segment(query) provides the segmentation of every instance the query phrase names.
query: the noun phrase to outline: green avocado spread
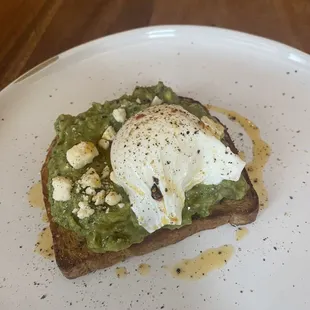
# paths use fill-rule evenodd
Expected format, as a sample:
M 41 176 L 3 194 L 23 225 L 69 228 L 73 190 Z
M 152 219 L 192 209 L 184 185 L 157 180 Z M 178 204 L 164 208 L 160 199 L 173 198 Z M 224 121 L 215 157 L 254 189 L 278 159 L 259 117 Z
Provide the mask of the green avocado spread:
M 125 95 L 116 100 L 108 101 L 103 104 L 94 103 L 90 109 L 76 116 L 66 115 L 60 115 L 55 123 L 57 138 L 48 163 L 48 179 L 49 201 L 51 205 L 51 213 L 55 222 L 64 227 L 77 233 L 80 237 L 85 238 L 88 248 L 95 252 L 117 251 L 127 248 L 133 244 L 142 242 L 149 233 L 139 224 L 135 215 L 131 209 L 128 197 L 122 188 L 113 183 L 109 176 L 101 179 L 102 185 L 101 189 L 96 189 L 97 192 L 103 189 L 107 194 L 110 190 L 122 196 L 121 205 L 110 206 L 105 203 L 96 206 L 91 199 L 87 202 L 94 212 L 90 216 L 80 219 L 74 211 L 82 200 L 88 199 L 84 189 L 79 188 L 78 181 L 89 168 L 93 168 L 101 177 L 103 169 L 107 167 L 112 171 L 110 160 L 110 147 L 106 150 L 98 146 L 98 142 L 109 125 L 117 131 L 121 128 L 122 124 L 116 121 L 112 114 L 113 110 L 122 107 L 126 110 L 127 119 L 150 106 L 155 96 L 159 97 L 164 103 L 181 105 L 185 109 L 199 118 L 205 116 L 212 118 L 206 108 L 193 100 L 179 97 L 169 88 L 160 82 L 156 86 L 148 87 L 136 87 L 131 95 Z M 206 185 L 200 184 L 195 186 L 186 193 L 185 204 L 182 215 L 182 225 L 178 226 L 172 225 L 165 226 L 160 229 L 177 229 L 184 225 L 192 224 L 192 219 L 208 217 L 212 212 L 212 207 L 224 199 L 239 200 L 243 198 L 248 190 L 247 183 L 242 176 L 237 182 L 223 180 L 219 185 Z M 66 152 L 75 145 L 83 141 L 94 143 L 97 147 L 99 155 L 95 157 L 91 163 L 79 169 L 74 169 L 68 162 L 66 158 Z M 72 180 L 71 198 L 67 201 L 57 201 L 53 199 L 53 190 L 52 179 L 59 176 Z

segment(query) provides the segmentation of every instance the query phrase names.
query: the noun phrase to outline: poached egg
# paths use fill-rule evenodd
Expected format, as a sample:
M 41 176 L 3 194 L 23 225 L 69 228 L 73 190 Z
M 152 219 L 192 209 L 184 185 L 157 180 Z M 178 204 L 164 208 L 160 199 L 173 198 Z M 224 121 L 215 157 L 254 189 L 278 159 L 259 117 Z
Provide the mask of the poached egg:
M 182 221 L 182 214 L 185 198 L 185 192 L 189 190 L 198 184 L 215 185 L 225 180 L 238 181 L 245 164 L 241 159 L 222 143 L 209 125 L 215 121 L 205 122 L 178 105 L 161 104 L 150 107 L 128 119 L 115 136 L 111 149 L 111 161 L 114 172 L 114 182 L 123 188 L 129 196 L 131 207 L 141 225 L 150 233 L 166 225 L 180 225 Z

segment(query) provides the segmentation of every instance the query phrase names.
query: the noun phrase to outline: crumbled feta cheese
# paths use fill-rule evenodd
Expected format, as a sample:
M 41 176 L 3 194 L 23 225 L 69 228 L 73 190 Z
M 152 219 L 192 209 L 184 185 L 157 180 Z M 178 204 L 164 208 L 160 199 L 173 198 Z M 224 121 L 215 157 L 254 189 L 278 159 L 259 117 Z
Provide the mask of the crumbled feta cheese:
M 107 150 L 109 148 L 110 144 L 110 142 L 108 140 L 104 139 L 100 139 L 98 143 L 99 146 L 105 150 Z
M 73 214 L 75 214 L 80 210 L 78 208 L 74 208 L 72 211 Z
M 95 204 L 96 206 L 104 204 L 105 192 L 106 191 L 102 190 L 96 194 L 92 199 L 92 200 Z
M 102 174 L 101 178 L 102 177 L 103 178 L 107 178 L 110 174 L 110 170 L 109 166 L 107 166 L 103 169 Z
M 141 102 L 140 98 L 137 98 L 136 101 L 137 103 L 141 104 Z
M 109 126 L 105 131 L 102 136 L 103 139 L 111 141 L 113 140 L 116 134 L 116 133 L 113 127 L 111 126 Z
M 151 105 L 159 105 L 164 101 L 159 98 L 160 97 L 155 96 L 152 101 Z
M 119 109 L 114 109 L 112 113 L 113 116 L 117 122 L 124 123 L 126 119 L 126 110 L 122 108 L 117 108 Z
M 117 204 L 122 200 L 122 196 L 115 192 L 111 192 L 105 197 L 105 201 L 108 205 L 113 206 Z
M 52 179 L 53 193 L 53 199 L 56 201 L 66 201 L 70 200 L 71 196 L 72 182 L 70 179 L 64 177 L 58 176 L 59 177 L 55 177 Z
M 84 201 L 88 202 L 89 196 L 85 195 L 82 196 L 83 200 Z
M 109 213 L 110 209 L 108 207 L 105 212 L 107 215 Z
M 119 203 L 118 206 L 121 210 L 125 205 L 124 203 Z
M 92 162 L 95 157 L 99 155 L 99 153 L 97 149 L 93 143 L 91 142 L 80 142 L 79 144 L 75 145 L 70 149 L 67 151 L 66 156 L 67 160 L 72 167 L 76 169 L 79 169 Z
M 91 208 L 89 206 L 87 202 L 79 202 L 78 205 L 80 209 L 77 212 L 77 214 L 78 218 L 83 219 L 88 217 L 92 215 L 95 211 Z
M 90 187 L 96 189 L 96 188 L 100 188 L 102 185 L 101 186 L 101 181 L 99 176 L 95 170 L 96 169 L 90 168 L 85 172 L 87 173 L 83 174 L 81 178 L 78 182 L 81 186 L 83 188 L 85 188 Z
M 76 191 L 75 189 L 76 193 L 80 193 L 81 189 L 80 185 L 78 184 L 76 187 Z
M 96 193 L 95 189 L 91 187 L 87 187 L 85 191 L 86 194 L 92 196 L 94 196 Z
M 116 181 L 116 179 L 114 171 L 113 170 L 110 174 L 110 179 L 114 184 Z

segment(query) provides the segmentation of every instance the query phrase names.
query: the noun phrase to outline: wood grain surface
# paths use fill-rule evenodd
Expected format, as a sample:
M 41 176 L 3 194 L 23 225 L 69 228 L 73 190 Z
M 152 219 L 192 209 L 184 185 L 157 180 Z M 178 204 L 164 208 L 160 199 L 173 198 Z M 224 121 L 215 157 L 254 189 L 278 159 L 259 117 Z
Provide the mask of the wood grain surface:
M 113 33 L 148 25 L 171 24 L 189 24 L 217 26 L 246 32 L 270 38 L 288 44 L 304 51 L 310 53 L 310 0 L 0 0 L 0 90 L 23 73 L 43 61 L 59 53 L 82 43 Z

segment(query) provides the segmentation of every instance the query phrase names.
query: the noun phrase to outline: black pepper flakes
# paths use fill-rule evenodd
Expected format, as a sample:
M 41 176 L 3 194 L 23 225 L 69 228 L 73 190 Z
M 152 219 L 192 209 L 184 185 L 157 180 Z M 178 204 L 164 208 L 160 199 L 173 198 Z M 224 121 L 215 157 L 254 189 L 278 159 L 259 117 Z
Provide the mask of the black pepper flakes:
M 154 183 L 151 189 L 151 195 L 154 200 L 158 201 L 162 200 L 163 196 L 160 190 L 156 184 Z
M 160 184 L 159 183 L 159 179 L 158 178 L 153 176 L 153 180 L 156 185 Z
M 177 268 L 176 271 L 177 274 L 180 274 L 181 273 L 181 269 L 179 268 Z

